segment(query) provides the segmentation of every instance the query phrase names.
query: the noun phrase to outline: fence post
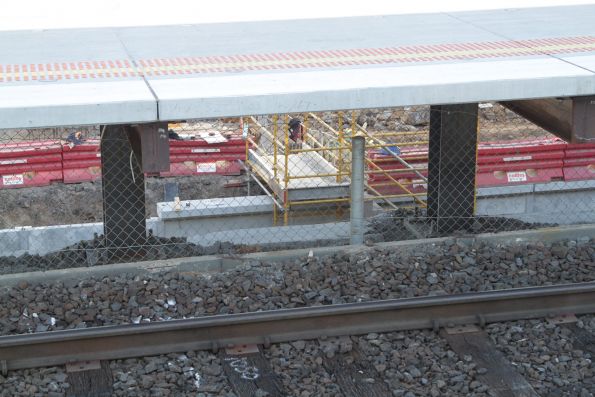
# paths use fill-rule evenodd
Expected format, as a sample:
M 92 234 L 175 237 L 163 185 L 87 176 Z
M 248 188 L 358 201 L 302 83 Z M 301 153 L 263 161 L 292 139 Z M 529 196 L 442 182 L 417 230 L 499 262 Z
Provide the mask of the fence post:
M 352 153 L 351 182 L 350 225 L 350 244 L 354 245 L 363 244 L 364 240 L 364 168 L 365 146 L 365 138 L 359 134 L 352 138 Z

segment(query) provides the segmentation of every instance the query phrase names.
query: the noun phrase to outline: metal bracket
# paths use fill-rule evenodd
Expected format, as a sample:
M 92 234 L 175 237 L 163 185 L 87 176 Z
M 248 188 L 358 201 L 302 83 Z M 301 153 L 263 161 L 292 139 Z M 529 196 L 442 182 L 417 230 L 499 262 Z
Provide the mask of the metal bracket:
M 234 356 L 248 354 L 260 353 L 257 345 L 255 344 L 248 344 L 246 345 L 239 345 L 228 348 L 225 349 L 227 355 Z
M 546 321 L 550 324 L 556 325 L 559 324 L 575 323 L 578 321 L 577 317 L 573 314 L 564 314 L 556 316 L 547 318 Z
M 479 332 L 480 328 L 475 325 L 470 324 L 467 324 L 463 325 L 458 325 L 450 327 L 445 327 L 445 332 L 450 335 L 451 335 L 474 332 Z
M 3 376 L 6 376 L 8 373 L 8 365 L 6 360 L 0 360 L 0 369 Z
M 101 363 L 97 359 L 93 361 L 86 361 L 67 363 L 66 366 L 66 372 L 69 373 L 101 369 Z

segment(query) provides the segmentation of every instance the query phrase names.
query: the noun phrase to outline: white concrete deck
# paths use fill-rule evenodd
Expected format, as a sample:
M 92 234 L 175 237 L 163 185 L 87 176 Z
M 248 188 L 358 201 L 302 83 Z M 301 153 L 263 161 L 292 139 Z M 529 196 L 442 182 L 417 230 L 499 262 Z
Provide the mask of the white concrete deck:
M 547 97 L 595 95 L 595 5 L 529 9 L 288 21 L 122 28 L 0 32 L 0 128 L 139 122 L 211 117 L 425 104 L 455 103 Z
M 285 159 L 284 155 L 279 155 L 276 162 L 280 168 L 275 179 L 273 169 L 274 155 L 265 155 L 254 150 L 250 150 L 249 154 L 251 163 L 272 188 L 279 197 L 284 197 L 284 191 L 288 190 L 288 199 L 292 201 L 339 198 L 348 197 L 350 193 L 350 183 L 349 178 L 343 177 L 341 182 L 337 182 L 336 176 L 315 176 L 317 175 L 338 173 L 337 168 L 328 162 L 318 152 L 303 152 L 293 153 L 288 156 L 288 171 L 289 180 L 286 187 L 284 180 Z M 305 144 L 303 148 L 310 148 Z M 308 178 L 300 178 L 308 175 Z

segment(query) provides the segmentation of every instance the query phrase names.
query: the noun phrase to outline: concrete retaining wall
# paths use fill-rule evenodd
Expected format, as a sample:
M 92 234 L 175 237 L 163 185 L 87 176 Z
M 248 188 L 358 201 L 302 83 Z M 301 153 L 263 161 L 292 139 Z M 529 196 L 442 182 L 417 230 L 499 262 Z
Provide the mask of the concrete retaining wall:
M 251 196 L 235 198 L 183 201 L 178 212 L 171 203 L 158 203 L 158 218 L 147 219 L 147 228 L 152 230 L 154 235 L 162 237 L 186 237 L 190 242 L 205 246 L 220 242 L 230 242 L 236 244 L 256 244 L 267 246 L 301 242 L 307 244 L 320 240 L 333 241 L 340 244 L 349 239 L 349 224 L 344 218 L 338 219 L 331 215 L 324 217 L 298 217 L 300 224 L 287 226 L 272 226 L 272 200 L 266 196 Z M 529 222 L 566 224 L 595 223 L 595 181 L 574 182 L 553 182 L 548 184 L 487 188 L 479 188 L 476 213 L 482 215 L 510 217 Z M 89 223 L 43 227 L 22 227 L 0 230 L 0 256 L 15 255 L 26 253 L 42 255 L 77 243 L 82 240 L 92 240 L 95 234 L 103 234 L 103 223 Z

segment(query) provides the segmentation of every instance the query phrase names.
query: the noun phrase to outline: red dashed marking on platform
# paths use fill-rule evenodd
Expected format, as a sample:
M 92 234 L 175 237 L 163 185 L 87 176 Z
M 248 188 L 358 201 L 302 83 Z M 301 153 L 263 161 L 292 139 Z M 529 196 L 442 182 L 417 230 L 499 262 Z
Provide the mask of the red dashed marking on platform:
M 126 78 L 140 76 L 170 76 L 212 73 L 251 71 L 257 70 L 325 68 L 354 65 L 381 64 L 392 64 L 418 62 L 440 62 L 457 60 L 514 57 L 567 53 L 575 53 L 595 51 L 595 36 L 581 36 L 507 41 L 439 44 L 376 48 L 362 48 L 230 55 L 141 59 L 134 66 L 127 60 L 118 59 L 38 64 L 0 64 L 0 82 L 25 81 L 51 81 L 65 79 Z

